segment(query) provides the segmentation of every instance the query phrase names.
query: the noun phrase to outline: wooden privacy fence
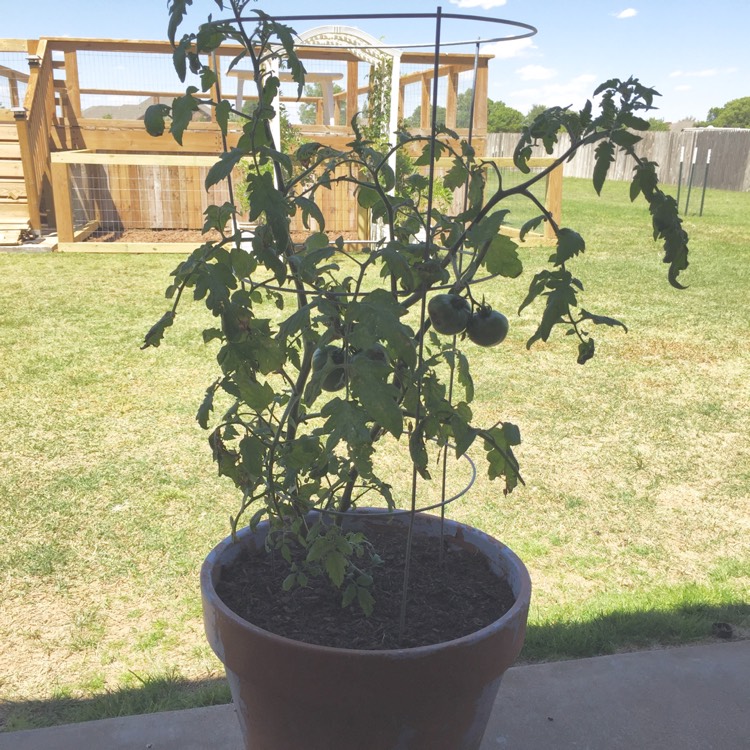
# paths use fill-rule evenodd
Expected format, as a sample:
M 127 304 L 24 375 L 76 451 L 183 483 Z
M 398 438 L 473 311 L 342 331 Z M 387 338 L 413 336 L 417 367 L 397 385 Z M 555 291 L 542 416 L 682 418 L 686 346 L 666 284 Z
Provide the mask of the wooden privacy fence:
M 706 187 L 737 191 L 750 191 L 750 129 L 692 128 L 673 132 L 660 131 L 641 133 L 643 140 L 635 146 L 635 152 L 659 163 L 659 179 L 665 184 L 677 184 L 679 174 L 680 156 L 684 152 L 683 183 L 687 180 L 694 152 L 697 148 L 697 158 L 693 185 L 702 187 L 704 179 L 706 158 L 711 148 L 711 163 Z M 579 150 L 571 161 L 565 163 L 565 176 L 589 178 L 593 175 L 595 146 L 588 146 Z M 513 133 L 490 133 L 487 139 L 487 154 L 499 157 L 511 157 L 521 134 Z M 618 151 L 608 173 L 608 179 L 628 181 L 632 179 L 632 162 L 625 155 Z M 568 134 L 561 134 L 553 153 L 554 157 L 563 153 L 571 146 Z M 545 156 L 547 152 L 540 146 L 534 150 L 534 155 Z

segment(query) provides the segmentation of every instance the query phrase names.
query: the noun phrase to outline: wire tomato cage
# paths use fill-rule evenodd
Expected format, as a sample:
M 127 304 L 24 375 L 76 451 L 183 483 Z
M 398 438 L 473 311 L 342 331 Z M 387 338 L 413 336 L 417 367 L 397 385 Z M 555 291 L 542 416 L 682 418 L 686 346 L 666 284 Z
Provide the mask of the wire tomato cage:
M 295 46 L 301 49 L 396 49 L 400 50 L 417 49 L 432 50 L 432 89 L 430 111 L 429 163 L 425 217 L 425 235 L 426 253 L 430 252 L 433 240 L 433 217 L 436 151 L 435 143 L 438 130 L 438 82 L 440 75 L 440 57 L 442 49 L 469 46 L 474 48 L 473 78 L 469 111 L 467 143 L 471 146 L 473 136 L 480 49 L 484 45 L 519 41 L 533 36 L 539 32 L 533 25 L 509 19 L 459 13 L 444 13 L 439 6 L 434 13 L 378 13 L 287 15 L 269 16 L 259 13 L 253 16 L 213 20 L 208 25 L 256 23 L 261 17 L 276 22 L 360 21 L 394 21 L 425 20 L 434 21 L 434 41 L 425 43 L 381 44 L 349 44 L 344 40 L 337 39 L 335 45 L 309 43 L 302 39 Z M 412 462 L 411 495 L 408 509 L 382 510 L 386 512 L 410 515 L 407 539 L 407 548 L 400 628 L 403 633 L 409 573 L 409 565 L 415 515 L 419 512 L 440 509 L 441 519 L 444 519 L 445 507 L 467 493 L 475 482 L 477 473 L 475 464 L 466 453 L 461 456 L 469 465 L 469 477 L 466 485 L 449 496 L 446 487 L 447 472 L 446 459 L 448 449 L 455 446 L 445 444 L 440 446 L 443 453 L 440 501 L 417 507 L 417 486 L 419 478 L 416 463 Z M 452 41 L 443 41 L 443 25 L 445 21 L 472 22 L 510 29 L 513 33 Z M 418 366 L 424 362 L 424 334 L 427 329 L 426 292 L 422 289 L 419 316 Z M 252 288 L 287 294 L 299 295 L 300 287 L 286 286 L 271 279 L 258 282 L 247 279 Z M 338 291 L 322 289 L 307 281 L 302 287 L 311 293 L 324 294 L 333 299 L 354 299 L 362 292 Z M 501 274 L 490 274 L 468 279 L 462 288 L 489 281 Z M 322 508 L 321 512 L 330 516 L 359 515 L 354 507 L 344 511 Z M 456 275 L 460 274 L 465 252 L 462 245 L 454 258 L 453 270 Z M 451 365 L 447 397 L 452 406 L 455 376 L 455 366 Z M 420 417 L 421 397 L 421 383 L 417 382 L 416 415 L 409 415 L 417 423 Z M 430 291 L 456 290 L 455 282 L 429 285 Z M 393 295 L 401 298 L 414 294 L 414 290 L 394 290 Z M 337 248 L 331 245 L 332 252 L 344 252 L 342 244 Z M 464 210 L 469 198 L 464 192 Z M 454 335 L 452 351 L 456 351 L 456 339 Z

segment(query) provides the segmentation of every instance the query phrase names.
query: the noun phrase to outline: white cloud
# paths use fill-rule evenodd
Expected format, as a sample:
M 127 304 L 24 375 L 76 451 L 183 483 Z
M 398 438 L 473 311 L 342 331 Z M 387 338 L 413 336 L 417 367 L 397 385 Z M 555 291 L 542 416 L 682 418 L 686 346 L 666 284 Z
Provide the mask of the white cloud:
M 621 19 L 631 18 L 637 15 L 638 11 L 633 8 L 627 8 L 622 11 L 614 15 L 616 19 Z
M 547 106 L 566 106 L 570 105 L 575 108 L 580 108 L 591 95 L 592 84 L 598 80 L 596 75 L 590 74 L 582 74 L 562 83 L 546 84 L 534 87 L 519 89 L 509 92 L 507 103 L 523 111 L 527 110 L 531 105 L 541 103 Z
M 506 4 L 507 0 L 450 0 L 450 3 L 459 7 L 460 8 L 475 8 L 480 7 L 483 9 L 488 10 L 496 7 L 500 7 Z
M 522 80 L 526 81 L 535 80 L 539 81 L 551 79 L 557 75 L 557 71 L 555 69 L 549 68 L 539 65 L 527 65 L 516 70 L 516 72 Z
M 530 37 L 525 39 L 514 40 L 506 42 L 498 42 L 489 45 L 483 48 L 482 52 L 493 55 L 497 59 L 508 59 L 525 56 L 532 50 L 538 49 Z
M 689 71 L 677 70 L 670 73 L 668 77 L 675 78 L 683 77 L 694 78 L 704 78 L 736 73 L 738 69 L 735 67 L 721 69 L 713 68 Z
M 674 90 L 683 92 L 684 91 L 688 91 L 692 90 L 693 86 L 682 84 L 684 85 L 680 85 L 676 86 Z

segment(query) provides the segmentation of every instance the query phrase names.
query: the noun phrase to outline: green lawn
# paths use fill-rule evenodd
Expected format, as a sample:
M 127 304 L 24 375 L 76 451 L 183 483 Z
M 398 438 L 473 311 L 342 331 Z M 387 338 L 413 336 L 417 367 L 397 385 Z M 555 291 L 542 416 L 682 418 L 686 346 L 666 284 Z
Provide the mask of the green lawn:
M 493 282 L 481 288 L 489 302 L 512 318 L 509 340 L 497 349 L 477 351 L 475 412 L 485 424 L 502 418 L 520 425 L 524 441 L 518 452 L 526 484 L 508 497 L 481 476 L 469 495 L 451 506 L 451 516 L 497 534 L 520 554 L 531 570 L 534 590 L 526 660 L 552 659 L 692 641 L 710 637 L 713 621 L 730 621 L 741 636 L 750 630 L 750 347 L 750 194 L 708 191 L 704 216 L 686 218 L 693 253 L 683 293 L 669 287 L 658 246 L 651 241 L 645 202 L 629 203 L 626 184 L 612 182 L 598 199 L 584 180 L 565 180 L 563 224 L 579 230 L 587 240 L 587 253 L 572 265 L 587 289 L 585 308 L 622 319 L 631 330 L 595 331 L 599 355 L 583 368 L 575 364 L 575 343 L 564 336 L 525 350 L 540 310 L 515 314 L 532 274 L 550 251 L 524 248 L 527 271 L 522 280 Z M 238 500 L 230 483 L 216 478 L 205 436 L 193 416 L 214 373 L 213 349 L 202 346 L 199 331 L 209 323 L 198 306 L 185 307 L 160 350 L 139 351 L 143 334 L 166 308 L 163 293 L 177 256 L 1 255 L 0 260 L 0 405 L 4 436 L 0 446 L 0 570 L 3 598 L 0 614 L 0 697 L 6 729 L 227 700 L 219 665 L 203 641 L 197 573 L 204 555 L 225 532 Z

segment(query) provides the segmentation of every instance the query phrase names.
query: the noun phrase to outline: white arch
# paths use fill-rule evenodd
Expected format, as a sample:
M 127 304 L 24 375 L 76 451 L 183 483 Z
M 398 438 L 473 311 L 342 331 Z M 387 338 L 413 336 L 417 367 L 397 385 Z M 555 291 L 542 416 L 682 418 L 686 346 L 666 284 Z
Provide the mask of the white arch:
M 400 50 L 385 50 L 380 48 L 381 42 L 371 35 L 355 27 L 329 25 L 314 28 L 299 34 L 300 46 L 342 47 L 347 49 L 360 59 L 371 64 L 381 63 L 385 59 L 400 57 Z
M 361 60 L 375 66 L 387 60 L 391 60 L 391 87 L 389 121 L 389 131 L 395 139 L 398 125 L 398 113 L 400 66 L 401 51 L 396 49 L 382 49 L 380 41 L 366 32 L 355 27 L 328 25 L 314 28 L 299 34 L 299 46 L 304 48 L 309 45 L 316 47 L 336 47 L 345 48 Z M 330 101 L 327 111 L 333 112 L 333 90 L 331 81 L 328 91 L 323 90 L 324 100 L 328 97 Z

